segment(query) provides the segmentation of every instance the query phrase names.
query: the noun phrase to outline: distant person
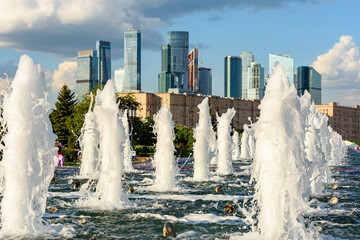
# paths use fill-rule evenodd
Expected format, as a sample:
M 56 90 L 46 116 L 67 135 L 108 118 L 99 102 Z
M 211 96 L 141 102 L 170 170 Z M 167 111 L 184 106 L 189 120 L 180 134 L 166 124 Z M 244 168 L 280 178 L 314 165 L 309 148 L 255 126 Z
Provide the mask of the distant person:
M 64 159 L 63 153 L 60 149 L 58 152 L 58 163 L 59 165 L 57 166 L 64 166 L 65 158 Z

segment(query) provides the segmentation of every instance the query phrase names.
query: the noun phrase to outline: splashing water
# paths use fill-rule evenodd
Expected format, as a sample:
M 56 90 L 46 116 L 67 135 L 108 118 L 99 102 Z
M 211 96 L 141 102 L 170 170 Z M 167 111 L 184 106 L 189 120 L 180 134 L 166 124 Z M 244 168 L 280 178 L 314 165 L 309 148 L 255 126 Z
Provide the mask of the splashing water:
M 194 137 L 196 141 L 193 148 L 194 152 L 194 180 L 199 181 L 205 181 L 209 179 L 209 161 L 213 156 L 211 146 L 211 139 L 215 138 L 215 133 L 213 130 L 211 123 L 211 117 L 209 111 L 208 99 L 207 97 L 197 106 L 200 110 L 199 115 L 199 122 L 194 132 Z
M 162 192 L 174 190 L 175 186 L 175 179 L 177 172 L 174 155 L 174 143 L 173 145 L 174 137 L 174 123 L 172 119 L 172 115 L 165 103 L 156 115 L 154 115 L 155 122 L 154 127 L 154 132 L 157 137 L 156 150 L 153 161 L 155 168 L 155 181 L 153 186 L 151 186 L 151 189 Z
M 231 128 L 230 124 L 232 119 L 236 112 L 234 108 L 230 108 L 232 109 L 228 109 L 226 113 L 225 113 L 220 117 L 217 115 L 218 126 L 217 131 L 218 140 L 217 145 L 218 153 L 217 155 L 218 159 L 217 168 L 216 172 L 221 175 L 225 175 L 230 174 L 233 172 L 232 164 L 231 149 Z
M 114 81 L 109 80 L 102 91 L 98 90 L 94 108 L 94 112 L 100 136 L 100 155 L 101 169 L 98 183 L 94 194 L 87 199 L 77 202 L 81 206 L 87 206 L 97 208 L 110 210 L 123 208 L 127 201 L 126 197 L 122 189 L 121 180 L 123 173 L 124 147 L 125 137 L 125 131 L 120 117 L 122 117 L 116 101 Z
M 244 129 L 243 134 L 241 140 L 241 149 L 240 158 L 243 159 L 252 159 L 254 158 L 255 150 L 255 140 L 253 127 L 257 124 L 249 124 L 251 125 L 246 124 L 245 123 L 243 127 Z
M 235 130 L 232 138 L 232 159 L 234 160 L 238 160 L 240 159 L 240 155 L 239 140 L 239 133 L 236 131 Z
M 306 233 L 301 212 L 308 208 L 308 199 L 310 194 L 309 183 L 306 171 L 306 163 L 304 153 L 304 117 L 301 113 L 301 105 L 294 86 L 290 85 L 286 76 L 284 67 L 280 65 L 274 68 L 274 73 L 267 86 L 266 93 L 259 107 L 261 112 L 260 116 L 255 128 L 256 147 L 253 167 L 252 178 L 256 181 L 254 199 L 254 204 L 256 203 L 259 209 L 258 218 L 258 224 L 255 231 L 258 235 L 257 239 L 310 239 L 310 236 Z
M 51 125 L 49 118 L 50 105 L 47 101 L 46 86 L 44 75 L 39 64 L 37 66 L 29 56 L 23 55 L 20 59 L 19 66 L 12 84 L 12 92 L 8 95 L 5 94 L 3 112 L 3 119 L 2 126 L 6 126 L 7 130 L 4 139 L 5 145 L 1 147 L 3 151 L 3 159 L 1 162 L 1 175 L 4 179 L 3 198 L 1 204 L 1 210 L 2 228 L 0 233 L 2 237 L 10 235 L 15 236 L 31 234 L 46 230 L 46 226 L 42 223 L 42 218 L 45 211 L 48 187 L 53 176 L 54 168 L 54 164 L 52 161 L 54 150 L 53 144 L 56 137 L 52 132 Z
M 331 137 L 330 136 L 331 152 L 331 159 L 329 164 L 332 165 L 341 165 L 343 159 L 345 158 L 346 154 L 346 145 L 342 138 L 342 136 L 336 132 L 329 126 L 328 127 Z
M 93 96 L 91 93 L 91 101 L 89 109 L 85 116 L 84 124 L 81 130 L 81 134 L 79 140 L 81 151 L 82 157 L 80 171 L 80 177 L 87 178 L 97 178 L 99 173 L 99 166 L 98 151 L 99 151 L 98 147 L 99 143 L 98 141 L 99 137 L 99 133 L 97 128 L 96 119 L 95 113 L 91 109 L 93 105 Z
M 127 109 L 126 109 L 123 114 L 122 121 L 125 131 L 125 135 L 124 154 L 124 164 L 125 170 L 126 172 L 130 172 L 134 171 L 134 169 L 132 163 L 133 152 L 131 146 L 129 132 L 129 124 L 127 115 L 128 111 Z

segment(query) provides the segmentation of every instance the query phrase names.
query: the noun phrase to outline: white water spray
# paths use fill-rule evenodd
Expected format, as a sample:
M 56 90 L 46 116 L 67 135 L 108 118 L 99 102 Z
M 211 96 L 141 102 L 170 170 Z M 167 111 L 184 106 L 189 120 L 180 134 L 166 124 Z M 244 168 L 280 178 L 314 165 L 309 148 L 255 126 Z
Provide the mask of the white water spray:
M 218 157 L 217 168 L 216 172 L 221 175 L 225 175 L 233 173 L 232 161 L 231 152 L 231 134 L 230 136 L 231 130 L 231 121 L 236 112 L 233 107 L 232 109 L 228 109 L 226 113 L 222 114 L 221 118 L 217 115 L 218 124 L 217 131 L 218 140 L 217 145 L 218 152 L 217 157 Z
M 234 160 L 238 160 L 240 159 L 240 155 L 239 138 L 239 133 L 236 131 L 234 131 L 232 138 L 232 159 Z
M 98 157 L 99 133 L 97 128 L 96 117 L 94 113 L 91 109 L 93 105 L 93 96 L 91 93 L 91 100 L 89 109 L 85 116 L 84 124 L 81 130 L 81 134 L 79 140 L 81 151 L 82 158 L 81 162 L 80 173 L 80 177 L 87 178 L 97 178 L 99 173 L 99 161 Z
M 84 201 L 79 203 L 80 206 L 90 206 L 90 207 L 110 210 L 123 208 L 127 198 L 122 190 L 121 180 L 123 173 L 124 148 L 125 136 L 125 131 L 120 117 L 122 117 L 116 102 L 114 81 L 109 80 L 102 91 L 98 90 L 94 108 L 94 112 L 100 136 L 100 155 L 101 169 L 98 183 L 94 194 Z
M 256 182 L 255 188 L 254 201 L 257 205 L 259 209 L 257 231 L 258 239 L 310 239 L 305 230 L 301 213 L 304 210 L 308 208 L 308 198 L 310 194 L 309 183 L 306 173 L 306 163 L 304 153 L 304 127 L 305 120 L 301 112 L 301 105 L 294 86 L 289 84 L 284 68 L 280 65 L 274 68 L 274 73 L 271 79 L 269 80 L 264 98 L 259 106 L 261 113 L 255 128 L 256 145 L 252 177 Z
M 56 137 L 52 132 L 51 124 L 49 120 L 50 105 L 47 101 L 46 86 L 44 74 L 41 69 L 40 65 L 36 65 L 29 56 L 23 55 L 20 59 L 19 66 L 12 84 L 12 92 L 8 95 L 6 95 L 4 101 L 2 126 L 6 126 L 7 130 L 4 138 L 5 146 L 2 146 L 3 154 L 3 159 L 1 162 L 1 175 L 4 179 L 3 198 L 1 204 L 1 215 L 2 223 L 1 236 L 16 236 L 36 233 L 45 230 L 45 226 L 42 221 L 42 217 L 45 211 L 48 187 L 53 176 L 54 168 L 54 164 L 52 160 L 54 149 L 53 145 Z
M 150 188 L 156 191 L 164 192 L 167 191 L 172 191 L 175 187 L 175 179 L 177 171 L 175 163 L 174 152 L 175 151 L 173 142 L 174 140 L 174 123 L 172 119 L 172 115 L 165 103 L 154 117 L 155 121 L 154 128 L 154 132 L 157 137 L 156 150 L 153 161 L 155 169 L 155 180 L 154 185 Z
M 127 109 L 126 109 L 123 114 L 122 121 L 125 131 L 125 135 L 124 154 L 124 163 L 125 171 L 128 172 L 133 172 L 134 170 L 132 163 L 133 153 L 131 146 L 130 140 L 129 129 L 129 124 L 127 115 L 128 111 Z
M 208 99 L 207 97 L 197 106 L 200 110 L 199 115 L 199 122 L 196 127 L 194 131 L 194 137 L 196 141 L 193 148 L 194 152 L 194 180 L 199 181 L 205 181 L 209 179 L 209 165 L 210 161 L 213 156 L 211 146 L 211 139 L 215 139 L 215 133 L 213 130 L 211 122 L 211 117 L 209 111 Z

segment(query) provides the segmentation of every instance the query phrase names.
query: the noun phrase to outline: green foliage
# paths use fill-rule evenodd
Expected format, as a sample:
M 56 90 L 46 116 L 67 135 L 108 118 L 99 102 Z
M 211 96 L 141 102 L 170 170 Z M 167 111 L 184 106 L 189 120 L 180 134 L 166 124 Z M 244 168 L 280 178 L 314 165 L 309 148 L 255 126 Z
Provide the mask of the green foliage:
M 133 126 L 133 133 L 132 131 L 133 137 L 133 145 L 138 145 L 153 146 L 156 142 L 156 138 L 154 133 L 153 132 L 154 120 L 147 118 L 144 120 L 139 119 L 141 118 L 135 117 L 133 120 L 130 120 L 130 126 Z
M 140 108 L 140 103 L 136 101 L 133 93 L 128 93 L 127 95 L 123 96 L 121 96 L 117 97 L 117 102 L 119 103 L 119 107 L 121 110 L 128 109 L 132 109 L 136 110 Z
M 77 150 L 72 148 L 68 148 L 66 146 L 63 150 L 63 155 L 65 159 L 65 163 L 70 162 L 76 162 L 78 157 Z
M 55 109 L 51 112 L 49 117 L 53 128 L 53 132 L 58 136 L 57 141 L 62 143 L 64 146 L 68 146 L 68 139 L 71 132 L 71 129 L 66 123 L 71 119 L 74 112 L 76 101 L 74 93 L 68 88 L 65 84 L 61 89 L 58 95 L 57 100 L 58 100 L 55 104 Z
M 155 152 L 155 147 L 153 146 L 136 145 L 135 145 L 134 148 L 135 152 L 136 150 L 136 155 L 141 156 L 150 156 L 154 154 Z
M 188 157 L 192 152 L 193 148 L 193 144 L 195 140 L 193 137 L 193 129 L 191 128 L 179 125 L 175 125 L 175 135 L 174 144 L 176 151 L 176 155 L 183 157 Z
M 346 141 L 352 142 L 360 146 L 360 140 L 348 140 Z

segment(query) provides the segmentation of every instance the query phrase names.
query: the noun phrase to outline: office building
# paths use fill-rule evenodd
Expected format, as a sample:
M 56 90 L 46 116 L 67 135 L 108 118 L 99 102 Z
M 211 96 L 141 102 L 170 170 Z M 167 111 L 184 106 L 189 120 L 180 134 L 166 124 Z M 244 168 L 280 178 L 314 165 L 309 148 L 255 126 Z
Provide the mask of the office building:
M 297 79 L 297 87 L 298 95 L 300 96 L 304 94 L 305 90 L 309 92 L 311 96 L 311 100 L 316 104 L 321 104 L 321 76 L 313 67 L 309 66 L 301 66 L 297 68 L 297 75 L 296 73 Z
M 126 91 L 124 89 L 124 77 L 125 73 L 124 68 L 119 68 L 119 69 L 114 71 L 114 84 L 117 92 L 122 92 Z
M 246 99 L 251 100 L 261 100 L 264 96 L 264 68 L 261 67 L 261 64 L 254 62 L 252 62 L 249 67 L 247 71 L 248 76 L 247 74 L 246 78 L 249 80 L 248 90 L 247 88 L 247 95 Z
M 281 55 L 270 53 L 269 56 L 269 77 L 271 78 L 273 71 L 274 68 L 278 63 L 285 67 L 286 77 L 287 75 L 290 84 L 293 84 L 294 82 L 294 59 L 289 56 L 291 55 Z
M 97 62 L 98 60 L 97 67 L 97 77 L 98 83 L 102 85 L 103 86 L 105 86 L 107 81 L 112 78 L 111 77 L 111 45 L 109 41 L 103 41 L 99 40 L 96 42 Z
M 199 69 L 198 67 L 199 81 L 199 93 L 203 94 L 204 95 L 211 95 L 212 93 L 212 69 L 210 68 L 200 67 Z
M 188 64 L 189 42 L 189 33 L 184 31 L 169 31 L 168 34 L 168 43 L 171 48 L 170 57 L 170 72 L 174 74 L 177 88 L 183 88 L 188 89 Z
M 161 51 L 161 71 L 158 75 L 158 92 L 160 93 L 164 93 L 168 92 L 168 89 L 177 87 L 175 80 L 175 75 L 171 73 L 171 48 L 169 44 L 162 46 Z
M 224 96 L 226 97 L 230 97 L 237 98 L 241 97 L 242 89 L 241 83 L 242 73 L 242 62 L 240 57 L 238 56 L 226 56 L 224 60 Z
M 189 60 L 188 69 L 188 88 L 193 91 L 198 92 L 199 90 L 199 85 L 198 66 L 198 50 L 199 49 L 195 48 L 191 50 L 191 51 L 188 55 L 188 62 Z
M 92 50 L 87 50 L 83 51 L 79 51 L 78 53 L 77 62 L 77 70 L 76 91 L 75 90 L 77 99 L 81 100 L 90 90 L 95 88 L 97 85 L 97 77 L 96 73 L 97 65 L 97 55 L 96 51 Z
M 251 63 L 255 61 L 255 58 L 251 51 L 242 51 L 242 53 L 240 55 L 242 62 L 242 80 L 241 78 L 242 84 L 241 82 L 242 88 L 241 97 L 247 99 L 247 93 L 251 79 L 249 79 L 249 76 L 248 71 L 251 65 Z
M 128 29 L 124 34 L 124 76 L 123 91 L 128 91 L 141 90 L 141 32 L 136 29 Z

